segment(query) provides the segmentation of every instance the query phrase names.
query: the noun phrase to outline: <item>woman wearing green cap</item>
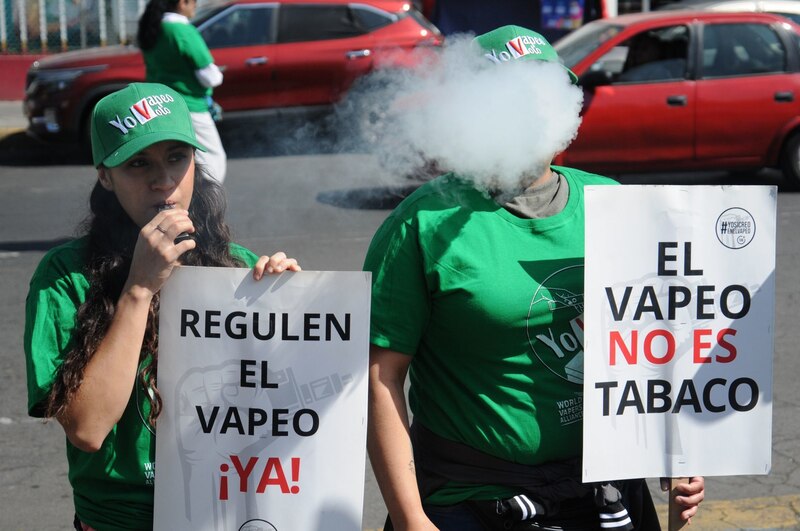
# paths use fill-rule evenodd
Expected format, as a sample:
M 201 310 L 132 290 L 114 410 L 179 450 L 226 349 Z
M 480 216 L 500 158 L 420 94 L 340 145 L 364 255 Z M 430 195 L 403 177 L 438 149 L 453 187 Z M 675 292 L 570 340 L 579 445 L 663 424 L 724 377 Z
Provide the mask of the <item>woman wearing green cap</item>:
M 143 54 L 146 68 L 146 81 L 160 83 L 171 87 L 184 97 L 188 105 L 196 134 L 207 150 L 198 155 L 198 160 L 207 169 L 207 175 L 222 183 L 225 179 L 227 163 L 226 155 L 212 113 L 217 113 L 219 108 L 211 98 L 213 89 L 222 83 L 223 77 L 199 31 L 189 22 L 196 12 L 197 0 L 150 0 L 139 20 L 137 42 Z
M 137 83 L 103 98 L 95 107 L 92 118 L 92 149 L 98 176 L 90 197 L 91 213 L 84 224 L 85 235 L 46 253 L 32 278 L 27 299 L 24 343 L 27 365 L 29 415 L 57 419 L 67 435 L 67 455 L 76 511 L 74 526 L 79 530 L 151 529 L 153 513 L 154 423 L 162 403 L 155 384 L 158 353 L 157 316 L 159 291 L 176 265 L 251 267 L 256 281 L 266 273 L 301 270 L 296 261 L 281 253 L 260 257 L 230 241 L 230 232 L 224 221 L 225 195 L 217 182 L 200 177 L 193 153 L 204 148 L 195 136 L 186 104 L 179 94 L 164 85 Z
M 475 97 L 447 86 L 439 96 L 466 103 L 463 121 L 453 114 L 452 127 L 435 130 L 448 146 L 434 154 L 452 155 L 443 165 L 460 164 L 461 172 L 445 174 L 419 187 L 394 210 L 374 235 L 363 268 L 372 272 L 370 379 L 368 447 L 371 462 L 395 530 L 510 531 L 656 531 L 661 528 L 644 480 L 584 485 L 581 479 L 583 376 L 584 209 L 583 188 L 587 185 L 613 185 L 612 179 L 571 168 L 551 166 L 551 160 L 577 132 L 581 93 L 574 74 L 560 64 L 557 53 L 540 34 L 517 26 L 506 26 L 475 38 L 469 49 L 473 62 L 458 56 L 458 66 L 472 76 L 456 79 Z M 682 486 L 677 501 L 685 521 L 695 514 L 704 492 L 703 477 Z M 464 142 L 463 157 L 473 161 L 461 164 L 453 148 L 471 127 L 475 142 Z M 500 129 L 507 124 L 513 133 L 530 133 L 530 143 L 510 142 Z M 515 172 L 501 175 L 505 160 L 522 159 Z M 483 182 L 473 176 L 477 160 L 487 161 Z M 484 106 L 484 114 L 466 112 L 467 105 Z M 537 153 L 533 158 L 518 157 L 522 148 Z

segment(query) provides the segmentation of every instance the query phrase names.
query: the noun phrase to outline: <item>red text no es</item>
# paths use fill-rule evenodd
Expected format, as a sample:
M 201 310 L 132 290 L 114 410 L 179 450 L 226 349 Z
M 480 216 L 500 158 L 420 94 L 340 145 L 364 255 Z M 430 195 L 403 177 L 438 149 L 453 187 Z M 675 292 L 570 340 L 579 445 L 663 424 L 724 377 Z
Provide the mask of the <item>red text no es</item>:
M 617 364 L 618 356 L 630 365 L 638 364 L 640 350 L 645 360 L 656 365 L 662 365 L 672 361 L 676 353 L 676 341 L 672 331 L 661 329 L 655 329 L 648 332 L 642 336 L 637 329 L 630 332 L 630 342 L 626 340 L 619 331 L 612 330 L 609 334 L 609 363 L 612 367 Z M 729 363 L 735 360 L 737 353 L 737 348 L 727 339 L 736 335 L 737 331 L 731 328 L 724 328 L 714 333 L 713 329 L 693 329 L 693 363 L 699 364 L 712 363 Z

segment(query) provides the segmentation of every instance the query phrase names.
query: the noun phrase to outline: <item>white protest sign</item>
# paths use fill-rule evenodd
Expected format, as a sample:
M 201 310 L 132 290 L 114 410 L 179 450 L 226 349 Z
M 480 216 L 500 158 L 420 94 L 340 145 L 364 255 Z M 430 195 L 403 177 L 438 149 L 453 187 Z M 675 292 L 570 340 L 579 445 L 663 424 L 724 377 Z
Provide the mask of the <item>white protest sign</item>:
M 585 344 L 583 481 L 596 481 L 631 478 L 766 474 L 771 467 L 772 363 L 775 286 L 776 186 L 591 186 L 586 188 Z
M 268 275 L 255 282 L 249 269 L 230 268 L 177 267 L 160 293 L 158 383 L 164 408 L 157 422 L 154 530 L 287 531 L 305 530 L 360 531 L 364 488 L 370 295 L 370 275 L 362 272 L 305 272 Z

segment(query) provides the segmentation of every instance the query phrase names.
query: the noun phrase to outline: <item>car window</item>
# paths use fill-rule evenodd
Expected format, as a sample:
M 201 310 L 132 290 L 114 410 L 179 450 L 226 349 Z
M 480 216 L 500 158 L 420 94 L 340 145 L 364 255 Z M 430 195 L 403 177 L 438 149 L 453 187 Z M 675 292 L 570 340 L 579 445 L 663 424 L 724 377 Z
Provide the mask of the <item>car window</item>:
M 269 44 L 274 42 L 274 22 L 275 6 L 240 5 L 221 13 L 218 17 L 210 19 L 208 23 L 201 29 L 201 33 L 209 48 L 217 48 L 251 46 Z
M 214 18 L 219 13 L 227 8 L 229 6 L 221 6 L 216 5 L 212 6 L 198 7 L 194 17 L 191 21 L 197 28 L 202 28 L 209 19 Z
M 624 28 L 621 26 L 608 24 L 604 21 L 594 21 L 568 34 L 555 42 L 554 47 L 564 64 L 569 68 L 575 67 L 579 62 L 609 39 L 619 33 Z
M 421 26 L 426 29 L 432 34 L 437 35 L 441 35 L 439 29 L 431 22 L 420 12 L 416 9 L 412 8 L 405 12 L 410 16 Z M 402 18 L 402 13 L 398 18 Z
M 351 9 L 358 25 L 368 32 L 387 26 L 398 20 L 398 17 L 389 13 L 367 6 L 352 6 Z
M 785 71 L 786 65 L 786 52 L 778 35 L 766 24 L 721 24 L 707 25 L 703 32 L 703 78 L 752 75 Z
M 366 33 L 348 5 L 285 5 L 280 8 L 278 42 L 282 43 L 327 40 L 357 36 Z
M 633 83 L 652 82 L 684 79 L 686 75 L 689 35 L 688 27 L 684 25 L 676 25 L 642 32 L 624 41 L 602 57 L 590 67 L 591 71 L 603 70 L 614 83 Z
M 790 31 L 789 34 L 792 48 L 796 53 L 800 54 L 800 35 L 794 31 Z
M 800 13 L 778 12 L 780 11 L 768 11 L 771 13 L 786 17 L 790 19 L 797 24 L 800 24 Z

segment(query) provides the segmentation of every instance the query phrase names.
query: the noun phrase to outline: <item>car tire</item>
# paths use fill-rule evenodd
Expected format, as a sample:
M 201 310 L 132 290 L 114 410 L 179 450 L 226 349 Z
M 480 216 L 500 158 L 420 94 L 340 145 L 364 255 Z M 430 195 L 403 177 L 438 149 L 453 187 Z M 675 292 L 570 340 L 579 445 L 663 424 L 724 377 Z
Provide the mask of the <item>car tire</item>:
M 81 156 L 87 160 L 92 161 L 91 130 L 91 119 L 93 110 L 97 102 L 112 92 L 104 92 L 94 97 L 83 109 L 80 122 L 80 129 L 78 132 L 78 148 Z
M 92 111 L 97 101 L 94 101 L 87 105 L 83 113 L 80 123 L 80 129 L 78 139 L 79 147 L 83 153 L 91 153 L 91 121 Z
M 797 131 L 788 138 L 784 145 L 781 155 L 781 168 L 785 178 L 790 186 L 794 188 L 800 188 L 800 131 Z

